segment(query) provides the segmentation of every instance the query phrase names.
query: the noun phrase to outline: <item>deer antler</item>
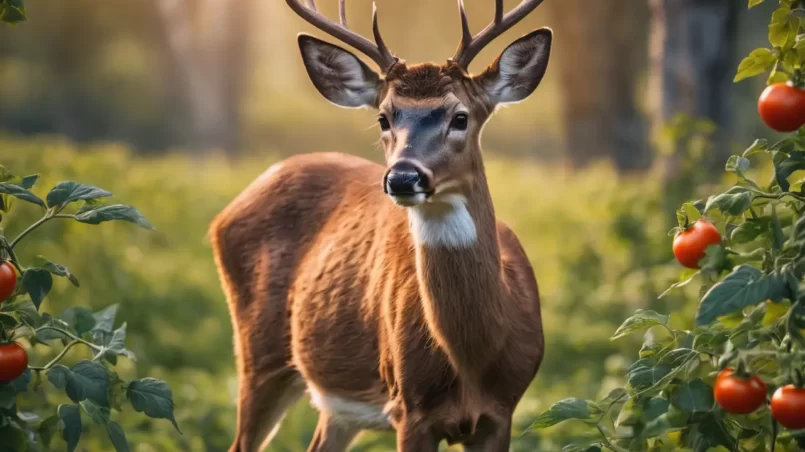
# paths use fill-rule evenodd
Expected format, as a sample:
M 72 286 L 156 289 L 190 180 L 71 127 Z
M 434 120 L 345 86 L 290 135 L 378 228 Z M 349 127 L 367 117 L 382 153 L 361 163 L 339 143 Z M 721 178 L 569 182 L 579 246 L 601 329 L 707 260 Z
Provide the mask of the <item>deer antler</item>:
M 494 20 L 475 36 L 471 35 L 465 10 L 463 0 L 458 0 L 458 4 L 462 28 L 462 37 L 455 55 L 452 60 L 466 70 L 473 59 L 482 49 L 497 37 L 517 23 L 541 4 L 544 0 L 524 0 L 516 7 L 507 14 L 503 15 L 503 0 L 495 0 L 495 13 Z
M 377 63 L 381 70 L 385 73 L 397 62 L 397 58 L 393 56 L 386 46 L 380 34 L 378 25 L 376 4 L 373 3 L 373 32 L 375 43 L 354 32 L 347 27 L 346 16 L 346 0 L 339 0 L 339 9 L 340 23 L 336 23 L 328 19 L 318 12 L 315 5 L 315 0 L 309 0 L 310 7 L 297 0 L 286 0 L 287 4 L 295 13 L 308 22 L 326 33 L 357 49 Z

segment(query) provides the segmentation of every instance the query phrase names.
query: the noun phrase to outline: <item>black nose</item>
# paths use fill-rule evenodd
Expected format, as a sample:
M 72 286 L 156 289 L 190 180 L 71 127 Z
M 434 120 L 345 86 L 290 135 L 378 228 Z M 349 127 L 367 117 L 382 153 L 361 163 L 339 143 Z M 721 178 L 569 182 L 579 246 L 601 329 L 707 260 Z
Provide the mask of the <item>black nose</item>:
M 385 185 L 385 190 L 387 194 L 394 195 L 409 195 L 421 192 L 425 189 L 424 184 L 424 177 L 422 173 L 416 166 L 409 162 L 402 161 L 393 165 L 389 170 L 386 176 Z

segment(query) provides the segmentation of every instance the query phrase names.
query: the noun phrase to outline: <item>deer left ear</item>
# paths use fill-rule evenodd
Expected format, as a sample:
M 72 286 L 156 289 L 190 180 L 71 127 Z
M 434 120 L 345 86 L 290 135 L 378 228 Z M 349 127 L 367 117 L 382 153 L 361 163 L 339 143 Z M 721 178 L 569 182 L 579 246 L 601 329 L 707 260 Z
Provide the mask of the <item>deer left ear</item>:
M 487 68 L 484 72 L 475 77 L 476 81 L 483 87 L 491 101 L 495 104 L 517 103 L 525 99 L 534 91 L 541 81 L 546 71 L 549 59 L 552 40 L 552 31 L 547 28 L 540 28 L 518 39 L 507 47 Z

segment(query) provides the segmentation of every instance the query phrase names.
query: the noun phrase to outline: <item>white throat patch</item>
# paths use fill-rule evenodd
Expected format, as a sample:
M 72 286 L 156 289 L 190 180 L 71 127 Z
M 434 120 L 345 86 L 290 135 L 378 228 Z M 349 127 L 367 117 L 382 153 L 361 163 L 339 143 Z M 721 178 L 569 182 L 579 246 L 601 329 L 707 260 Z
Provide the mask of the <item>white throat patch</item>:
M 446 196 L 438 201 L 410 208 L 409 215 L 409 221 L 414 241 L 419 244 L 432 247 L 443 246 L 449 248 L 466 248 L 473 245 L 477 239 L 477 233 L 474 221 L 466 207 L 466 199 L 461 195 Z

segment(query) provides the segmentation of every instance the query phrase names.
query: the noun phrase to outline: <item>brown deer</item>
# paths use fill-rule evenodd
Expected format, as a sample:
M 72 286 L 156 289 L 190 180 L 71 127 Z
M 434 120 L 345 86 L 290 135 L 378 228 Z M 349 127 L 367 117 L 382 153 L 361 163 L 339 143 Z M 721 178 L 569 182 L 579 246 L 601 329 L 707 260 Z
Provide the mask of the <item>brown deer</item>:
M 307 391 L 320 416 L 309 451 L 344 451 L 361 430 L 395 430 L 399 452 L 435 452 L 441 441 L 463 444 L 467 451 L 505 451 L 509 449 L 513 411 L 540 367 L 544 346 L 538 289 L 531 266 L 514 232 L 496 219 L 486 179 L 480 143 L 481 130 L 498 105 L 520 102 L 533 92 L 546 72 L 552 40 L 550 29 L 538 29 L 514 41 L 479 75 L 469 75 L 467 66 L 483 47 L 537 7 L 542 0 L 527 0 L 505 15 L 502 0 L 496 0 L 495 21 L 472 37 L 461 0 L 459 6 L 463 34 L 456 55 L 444 64 L 408 64 L 392 55 L 382 41 L 374 11 L 374 43 L 346 28 L 344 0 L 340 0 L 340 24 L 326 19 L 310 4 L 286 0 L 295 13 L 320 29 L 361 51 L 377 63 L 381 72 L 374 71 L 351 52 L 303 33 L 298 38 L 303 61 L 313 85 L 328 101 L 346 108 L 371 107 L 377 109 L 386 167 L 349 155 L 333 153 L 303 154 L 278 162 L 252 183 L 214 219 L 210 233 L 217 266 L 227 297 L 233 325 L 239 388 L 237 431 L 230 451 L 254 451 L 269 445 L 286 410 Z

